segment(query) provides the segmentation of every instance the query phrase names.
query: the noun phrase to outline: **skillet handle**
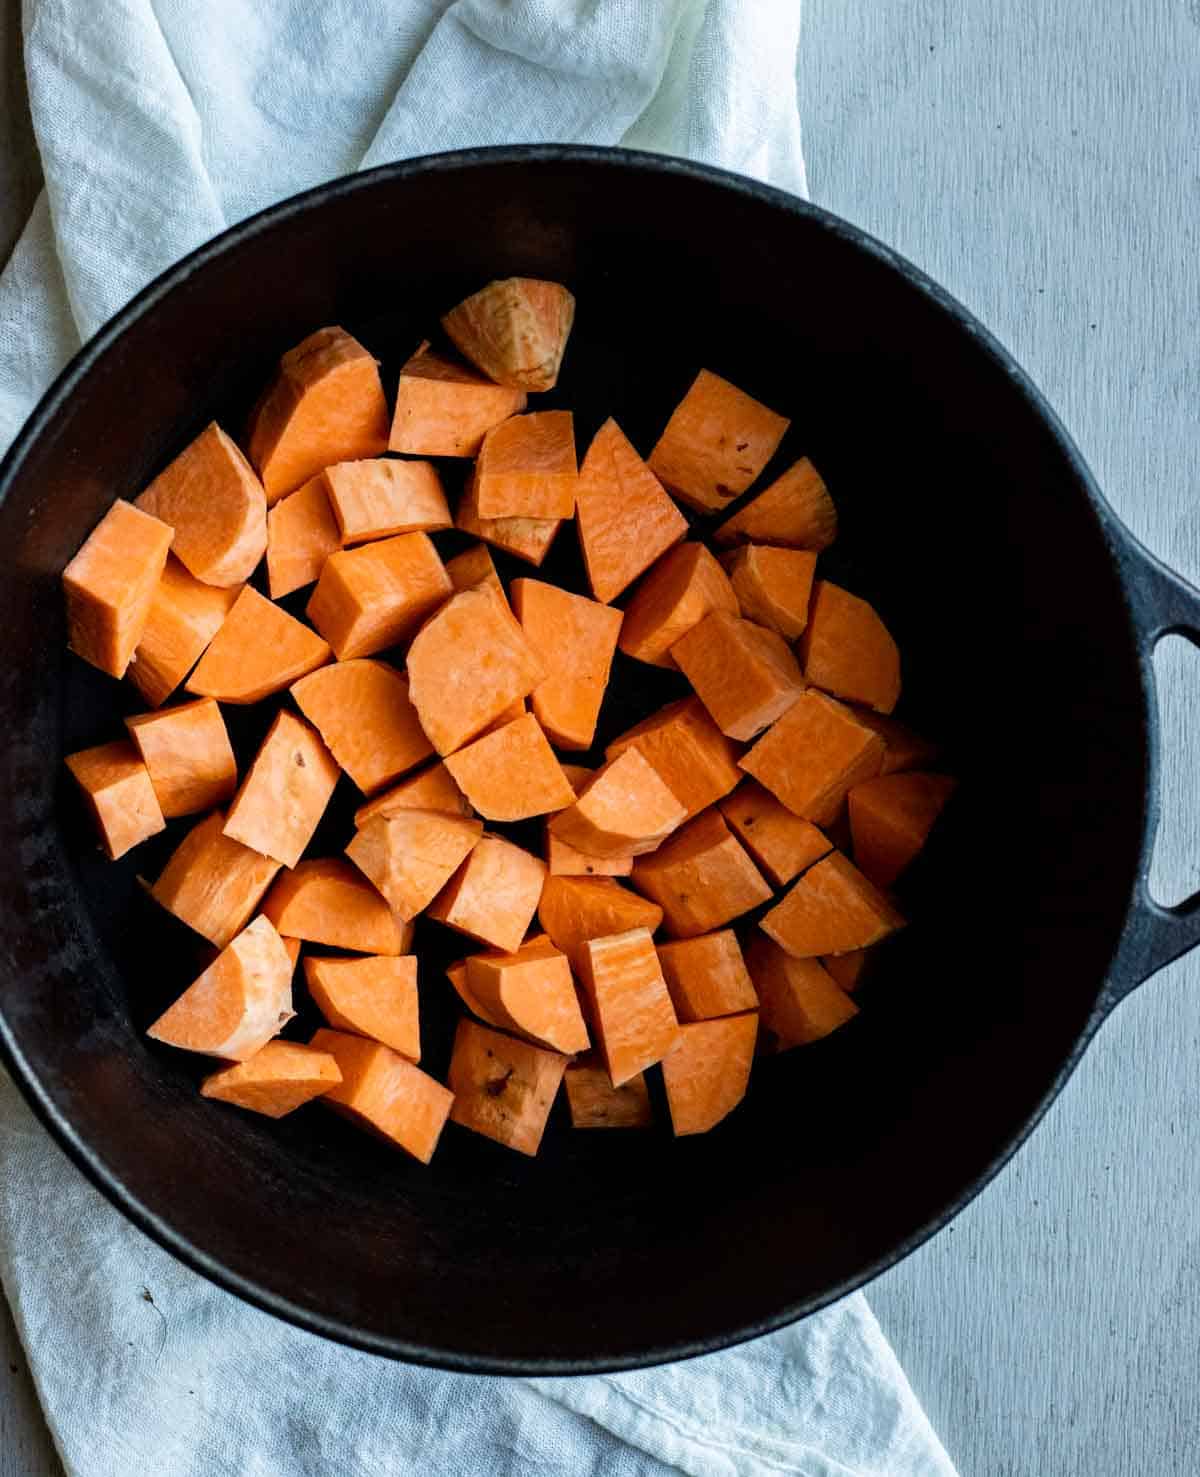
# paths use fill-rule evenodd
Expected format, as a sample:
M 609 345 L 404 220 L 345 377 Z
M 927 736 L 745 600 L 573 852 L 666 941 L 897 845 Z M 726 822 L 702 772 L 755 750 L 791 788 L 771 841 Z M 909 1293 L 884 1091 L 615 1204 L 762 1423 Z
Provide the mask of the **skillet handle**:
M 1200 649 L 1200 592 L 1170 570 L 1123 529 L 1115 529 L 1112 544 L 1132 606 L 1137 639 L 1148 671 L 1152 698 L 1154 694 L 1152 654 L 1159 641 L 1170 635 L 1180 635 Z M 1162 968 L 1200 944 L 1200 891 L 1171 907 L 1160 906 L 1150 895 L 1147 881 L 1152 845 L 1138 874 L 1126 924 L 1107 986 L 1113 1003 Z M 1158 828 L 1159 812 L 1156 757 L 1152 748 L 1149 805 L 1149 833 L 1152 844 Z

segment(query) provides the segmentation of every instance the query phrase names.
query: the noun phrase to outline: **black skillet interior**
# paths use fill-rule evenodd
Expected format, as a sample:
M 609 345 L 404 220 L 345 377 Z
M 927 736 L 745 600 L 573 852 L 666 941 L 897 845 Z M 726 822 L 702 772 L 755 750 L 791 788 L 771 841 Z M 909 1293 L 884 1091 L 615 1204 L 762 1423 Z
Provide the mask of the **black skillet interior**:
M 1122 594 L 1076 463 L 997 356 L 919 279 L 831 217 L 761 188 L 671 161 L 583 150 L 531 149 L 418 161 L 330 187 L 232 232 L 149 294 L 44 406 L 37 435 L 14 461 L 0 516 L 0 696 L 10 736 L 2 752 L 0 1020 L 19 1079 L 72 1152 L 133 1217 L 226 1286 L 315 1329 L 399 1357 L 479 1370 L 573 1371 L 644 1363 L 719 1346 L 819 1307 L 916 1245 L 983 1181 L 1036 1113 L 1091 1026 L 1142 846 L 1146 710 Z M 699 365 L 721 372 L 794 419 L 777 464 L 810 453 L 841 510 L 842 532 L 824 571 L 876 601 L 906 655 L 902 716 L 941 740 L 963 786 L 935 842 L 902 890 L 914 925 L 890 946 L 855 1023 L 823 1044 L 760 1065 L 747 1103 L 713 1135 L 674 1143 L 668 1134 L 572 1134 L 559 1104 L 540 1157 L 531 1162 L 451 1126 L 430 1169 L 411 1164 L 314 1105 L 275 1125 L 197 1098 L 195 1063 L 145 1042 L 141 1028 L 190 979 L 196 940 L 142 897 L 135 876 L 154 875 L 187 822 L 113 866 L 101 861 L 59 769 L 64 752 L 117 735 L 137 697 L 65 655 L 57 575 L 113 496 L 130 496 L 213 415 L 235 431 L 280 351 L 320 324 L 341 322 L 382 358 L 386 383 L 443 309 L 488 278 L 519 272 L 566 280 L 578 295 L 578 320 L 554 404 L 575 410 L 579 445 L 612 413 L 644 453 Z M 463 951 L 455 935 L 426 924 L 420 936 L 425 1064 L 443 1071 L 456 1011 L 438 966 Z M 670 676 L 621 660 L 602 719 L 601 742 L 677 692 Z M 313 850 L 343 846 L 353 797 L 345 780 Z M 564 528 L 544 575 L 579 586 L 574 535 Z M 232 715 L 241 756 L 251 751 L 267 717 Z

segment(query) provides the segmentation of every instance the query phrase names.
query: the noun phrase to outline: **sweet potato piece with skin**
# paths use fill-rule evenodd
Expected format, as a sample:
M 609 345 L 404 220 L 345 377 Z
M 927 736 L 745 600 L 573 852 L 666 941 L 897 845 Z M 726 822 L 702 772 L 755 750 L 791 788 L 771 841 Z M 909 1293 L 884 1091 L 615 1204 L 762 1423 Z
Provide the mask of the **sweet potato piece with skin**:
M 445 315 L 441 321 L 444 330 L 462 354 L 498 384 L 530 392 L 541 392 L 554 388 L 574 318 L 575 301 L 571 293 L 559 283 L 533 278 L 515 277 L 493 281 Z
M 729 929 L 660 944 L 656 947 L 660 963 L 677 1016 L 681 1023 L 705 1020 L 757 1010 L 758 998 L 748 973 L 736 935 Z
M 685 820 L 685 807 L 636 748 L 631 748 L 600 768 L 573 805 L 553 817 L 548 824 L 550 832 L 577 849 L 596 856 L 638 856 L 653 850 Z
M 754 1058 L 759 1023 L 757 1009 L 744 1013 L 682 1025 L 680 1046 L 662 1062 L 663 1078 L 674 1134 L 680 1136 L 707 1132 L 721 1122 L 744 1099 Z
M 520 947 L 539 902 L 547 872 L 542 861 L 502 837 L 485 834 L 428 909 L 428 916 L 496 949 L 512 952 Z
M 273 925 L 261 915 L 235 937 L 193 984 L 156 1020 L 147 1033 L 151 1038 L 186 1050 L 242 1062 L 256 1055 L 292 1017 L 292 967 L 290 957 Z
M 741 742 L 750 740 L 784 714 L 804 689 L 804 678 L 787 643 L 778 634 L 724 611 L 713 611 L 671 648 L 672 656 L 723 733 Z
M 342 1111 L 347 1117 L 398 1147 L 423 1164 L 430 1163 L 453 1101 L 453 1093 L 410 1061 L 383 1044 L 359 1036 L 323 1027 L 314 1034 L 309 1046 L 333 1055 L 343 1079 L 322 1096 L 321 1101 Z
M 204 812 L 227 801 L 237 787 L 236 761 L 218 703 L 206 698 L 158 712 L 126 718 L 126 728 L 146 767 L 164 817 L 171 818 Z
M 275 601 L 318 580 L 327 559 L 341 548 L 341 534 L 327 495 L 324 473 L 306 482 L 294 492 L 280 499 L 267 513 L 267 564 L 269 593 Z
M 376 458 L 338 463 L 324 470 L 323 477 L 327 498 L 335 516 L 343 544 L 349 545 L 411 532 L 448 529 L 454 525 L 438 473 L 429 462 Z
M 576 493 L 577 527 L 592 593 L 601 603 L 610 603 L 687 532 L 686 520 L 611 417 L 596 434 L 581 466 Z
M 246 1061 L 219 1070 L 203 1079 L 200 1089 L 201 1096 L 229 1103 L 277 1120 L 325 1093 L 342 1080 L 336 1061 L 331 1055 L 297 1042 L 272 1040 Z
M 338 858 L 319 858 L 303 861 L 279 879 L 263 903 L 263 912 L 282 933 L 309 942 L 366 954 L 393 956 L 405 955 L 411 943 L 412 925 L 397 916 L 379 893 L 351 864 Z
M 586 941 L 580 951 L 580 976 L 589 1001 L 592 1018 L 614 1088 L 668 1056 L 680 1043 L 680 1030 L 649 931 L 642 927 L 624 933 Z
M 791 422 L 709 370 L 701 370 L 668 422 L 648 459 L 651 470 L 679 499 L 702 512 L 720 511 L 749 487 L 773 455 Z
M 778 887 L 785 885 L 832 849 L 834 844 L 812 823 L 795 815 L 754 780 L 747 778 L 732 795 L 718 802 L 727 823 L 771 883 Z
M 565 1056 L 503 1034 L 465 1018 L 458 1025 L 447 1079 L 454 1095 L 450 1116 L 453 1122 L 529 1156 L 536 1155 L 568 1061 Z
M 802 634 L 807 624 L 817 556 L 815 552 L 750 544 L 723 556 L 720 562 L 727 572 L 742 615 L 792 642 Z
M 570 411 L 544 411 L 513 417 L 486 433 L 475 468 L 477 510 L 480 518 L 516 517 L 542 519 L 568 519 L 574 516 L 578 472 L 573 431 L 573 417 Z
M 474 369 L 431 351 L 426 340 L 401 369 L 389 442 L 390 451 L 418 456 L 475 457 L 488 430 L 525 408 L 528 398 L 523 390 L 498 385 Z
M 722 734 L 697 697 L 691 697 L 672 703 L 615 739 L 605 750 L 606 758 L 611 760 L 632 746 L 636 748 L 683 803 L 689 819 L 733 790 L 743 777 L 738 765 L 738 746 Z
M 751 774 L 792 813 L 826 827 L 839 812 L 850 788 L 877 774 L 884 752 L 884 742 L 872 729 L 860 722 L 855 711 L 815 690 L 809 688 L 739 761 L 741 768 Z
M 333 658 L 329 645 L 315 633 L 249 586 L 242 589 L 229 613 L 185 685 L 187 691 L 239 706 L 259 702 L 290 685 Z
M 759 996 L 761 1025 L 775 1036 L 780 1051 L 821 1039 L 854 1017 L 859 1009 L 815 958 L 792 958 L 768 938 L 758 935 L 752 941 L 747 952 L 746 961 Z
M 255 570 L 267 548 L 266 499 L 261 483 L 235 443 L 213 422 L 155 478 L 135 501 L 135 506 L 173 528 L 172 552 L 196 579 L 216 587 L 241 586 Z
M 258 471 L 270 506 L 334 463 L 382 455 L 388 444 L 389 425 L 387 406 L 375 359 L 351 336 L 338 326 L 317 330 L 282 356 L 277 374 L 254 411 L 249 432 L 249 460 Z
M 621 650 L 633 658 L 661 667 L 676 668 L 669 649 L 712 611 L 723 610 L 736 616 L 739 604 L 728 576 L 709 550 L 703 544 L 685 542 L 668 551 L 645 575 L 626 608 L 619 642 Z
M 854 993 L 861 983 L 870 955 L 869 950 L 857 950 L 841 955 L 828 955 L 821 958 L 820 963 L 841 989 L 850 994 Z
M 309 955 L 304 960 L 305 976 L 311 996 L 330 1026 L 381 1042 L 416 1064 L 421 1057 L 417 984 L 417 960 L 415 956 L 371 956 L 355 959 L 327 958 Z
M 416 531 L 332 554 L 324 565 L 317 586 L 306 607 L 306 615 L 334 649 L 339 661 L 368 656 L 407 639 L 451 592 L 450 582 L 435 548 L 427 534 Z
M 168 557 L 153 598 L 143 633 L 125 674 L 146 702 L 155 708 L 165 701 L 191 671 L 225 620 L 241 591 L 236 588 L 224 589 L 198 582 L 174 557 Z
M 886 775 L 916 769 L 922 769 L 939 759 L 939 752 L 936 745 L 894 718 L 862 708 L 855 708 L 854 713 L 859 723 L 877 733 L 884 740 L 885 748 L 879 774 Z
M 879 888 L 889 888 L 921 851 L 936 821 L 954 790 L 957 782 L 949 776 L 912 771 L 870 779 L 851 790 L 848 796 L 849 817 L 855 864 Z
M 225 816 L 219 809 L 196 824 L 179 845 L 150 891 L 154 900 L 220 949 L 224 949 L 248 923 L 280 869 L 279 863 L 224 835 Z M 296 935 L 299 931 L 290 928 L 283 931 Z
M 446 976 L 465 1006 L 477 1017 L 486 1024 L 499 1028 L 502 1022 L 493 1018 L 486 1008 L 471 991 L 468 976 L 468 962 L 465 958 L 449 966 L 446 970 Z
M 797 958 L 812 958 L 864 949 L 904 926 L 905 921 L 886 896 L 843 856 L 835 851 L 804 873 L 776 907 L 761 920 L 761 929 L 786 952 Z
M 475 955 L 466 961 L 468 989 L 497 1025 L 548 1049 L 570 1055 L 587 1050 L 590 1043 L 567 958 L 544 936 L 531 940 L 512 953 Z
M 361 829 L 373 815 L 389 815 L 406 809 L 427 810 L 458 816 L 470 817 L 474 812 L 443 763 L 438 761 L 369 801 L 355 812 L 355 827 Z
M 720 813 L 714 809 L 697 816 L 652 855 L 636 860 L 631 880 L 635 886 L 662 907 L 667 930 L 679 938 L 710 932 L 771 898 L 772 890 L 726 825 Z
M 346 854 L 373 884 L 403 920 L 410 921 L 429 904 L 478 842 L 484 828 L 480 821 L 425 811 L 401 811 L 389 816 L 373 816 L 346 847 Z
M 227 836 L 293 869 L 316 831 L 339 778 L 338 766 L 314 729 L 290 713 L 282 710 L 276 717 L 228 811 L 224 829 Z
M 445 563 L 446 571 L 455 592 L 484 584 L 489 585 L 504 592 L 491 554 L 486 544 L 481 542 L 474 545 Z
M 356 659 L 323 667 L 292 686 L 291 694 L 301 711 L 317 729 L 334 758 L 358 788 L 368 795 L 391 783 L 433 753 L 410 699 L 406 675 L 382 662 L 368 659 Z
M 590 940 L 640 928 L 653 933 L 662 922 L 662 909 L 611 880 L 598 878 L 549 877 L 545 882 L 537 910 L 539 922 L 554 945 L 567 955 L 577 973 L 581 970 L 584 945 Z
M 478 514 L 477 479 L 473 472 L 463 490 L 456 513 L 455 526 L 461 531 L 472 535 L 536 566 L 542 564 L 563 520 L 516 517 L 484 519 Z
M 69 648 L 87 662 L 113 677 L 123 677 L 144 632 L 173 536 L 171 527 L 121 499 L 111 507 L 64 570 L 62 580 L 66 600 Z
M 510 588 L 513 611 L 548 676 L 533 690 L 530 699 L 535 716 L 555 745 L 567 750 L 585 750 L 592 744 L 622 623 L 622 612 L 537 580 L 516 578 Z
M 427 622 L 410 645 L 407 658 L 411 698 L 425 732 L 441 756 L 452 754 L 494 721 L 505 709 L 535 689 L 547 675 L 500 591 L 485 584 L 454 594 Z
M 801 458 L 765 489 L 715 529 L 714 540 L 719 547 L 749 542 L 820 551 L 830 546 L 835 540 L 838 526 L 836 509 L 820 475 L 808 458 Z
M 563 1078 L 574 1128 L 581 1129 L 625 1128 L 645 1128 L 653 1122 L 649 1093 L 644 1074 L 638 1073 L 615 1089 L 598 1053 L 594 1053 L 569 1063 Z
M 79 751 L 67 757 L 66 764 L 82 792 L 106 854 L 110 860 L 115 860 L 143 841 L 165 829 L 164 816 L 148 770 L 134 745 L 126 741 L 115 742 Z
M 574 803 L 575 795 L 535 716 L 525 713 L 521 717 L 481 737 L 444 759 L 445 767 L 477 813 L 487 820 L 513 822 L 561 810 Z
M 872 605 L 829 581 L 820 580 L 815 583 L 808 624 L 797 648 L 809 683 L 840 698 L 889 714 L 899 699 L 901 683 L 899 650 Z

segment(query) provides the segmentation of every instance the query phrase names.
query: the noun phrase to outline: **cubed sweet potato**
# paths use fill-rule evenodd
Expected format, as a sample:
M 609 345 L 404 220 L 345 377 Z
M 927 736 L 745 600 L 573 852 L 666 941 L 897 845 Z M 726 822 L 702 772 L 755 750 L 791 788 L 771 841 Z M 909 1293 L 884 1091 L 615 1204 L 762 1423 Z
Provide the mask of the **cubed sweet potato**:
M 484 438 L 475 469 L 477 514 L 484 519 L 505 518 L 568 519 L 574 516 L 578 474 L 571 412 L 558 410 L 515 416 L 490 430 Z
M 797 958 L 813 958 L 864 949 L 904 926 L 904 919 L 887 897 L 841 854 L 834 852 L 803 873 L 780 903 L 761 920 L 762 930 L 790 955 Z
M 126 718 L 126 728 L 147 770 L 165 819 L 205 812 L 228 800 L 238 785 L 236 761 L 219 706 L 214 700 L 206 698 L 157 712 Z
M 480 821 L 433 812 L 410 810 L 372 817 L 355 835 L 345 852 L 403 920 L 411 920 L 429 904 L 477 843 L 484 829 Z
M 412 924 L 399 918 L 376 889 L 353 865 L 338 858 L 315 858 L 301 862 L 278 879 L 263 903 L 263 912 L 284 936 L 365 954 L 395 956 L 404 955 L 411 944 Z
M 488 430 L 525 408 L 527 397 L 523 390 L 498 385 L 475 369 L 430 350 L 428 342 L 423 342 L 401 369 L 389 444 L 390 450 L 408 455 L 475 457 Z
M 617 1087 L 670 1054 L 681 1043 L 680 1030 L 649 931 L 642 927 L 624 933 L 589 940 L 580 948 L 580 976 L 590 1004 L 590 1012 L 613 1086 Z
M 759 1023 L 757 1011 L 682 1025 L 679 1047 L 663 1061 L 663 1078 L 673 1130 L 677 1137 L 709 1131 L 729 1115 L 745 1096 L 755 1051 Z
M 150 891 L 154 900 L 220 949 L 225 948 L 248 923 L 280 869 L 280 863 L 249 848 L 224 834 L 225 815 L 219 809 L 197 823 L 181 842 Z M 301 936 L 294 927 L 282 930 L 293 936 Z
M 84 797 L 106 855 L 113 860 L 165 828 L 164 815 L 147 767 L 133 744 L 127 741 L 117 741 L 72 753 L 65 762 Z
M 315 1033 L 309 1045 L 333 1055 L 343 1079 L 322 1096 L 321 1100 L 427 1165 L 431 1161 L 453 1101 L 453 1093 L 403 1056 L 377 1041 L 324 1027 Z
M 666 928 L 676 937 L 689 937 L 717 929 L 771 898 L 771 889 L 739 842 L 731 833 L 719 811 L 711 809 L 696 817 L 651 855 L 636 859 L 632 875 L 633 885 L 662 907 Z
M 759 1003 L 736 936 L 730 928 L 719 931 L 658 944 L 657 948 L 660 964 L 680 1023 L 698 1021 L 756 1010 Z
M 751 774 L 792 813 L 823 826 L 839 815 L 849 789 L 878 773 L 884 752 L 884 741 L 848 707 L 813 689 L 806 690 L 740 760 L 741 768 Z
M 802 634 L 807 624 L 817 556 L 814 551 L 748 544 L 724 556 L 721 562 L 727 572 L 742 615 L 792 642 Z
M 378 1041 L 416 1064 L 421 1057 L 417 979 L 417 956 L 370 956 L 354 959 L 332 958 L 309 955 L 304 960 L 305 976 L 311 996 L 330 1026 Z
M 68 645 L 78 656 L 113 677 L 122 677 L 141 641 L 174 532 L 167 524 L 120 499 L 114 503 L 66 567 L 62 577 L 67 609 Z
M 719 609 L 706 616 L 671 648 L 672 656 L 723 733 L 736 740 L 748 741 L 776 721 L 804 690 L 804 678 L 787 643 L 777 633 Z
M 738 765 L 739 747 L 719 730 L 698 698 L 690 697 L 668 705 L 611 742 L 604 753 L 610 761 L 632 746 L 637 749 L 684 805 L 689 819 L 733 790 L 743 777 Z
M 531 1156 L 536 1155 L 568 1061 L 566 1056 L 511 1037 L 464 1017 L 458 1026 L 447 1080 L 454 1094 L 451 1121 L 515 1150 Z
M 827 580 L 818 580 L 814 587 L 808 623 L 800 642 L 799 653 L 809 683 L 838 697 L 890 714 L 899 699 L 901 684 L 899 650 L 874 608 L 866 601 Z
M 859 1009 L 815 958 L 793 958 L 770 939 L 759 934 L 753 939 L 746 955 L 746 961 L 759 996 L 761 1024 L 775 1039 L 778 1050 L 785 1050 L 821 1039 L 853 1018 Z
M 739 604 L 729 577 L 705 545 L 689 541 L 676 545 L 658 560 L 640 582 L 626 608 L 620 632 L 620 649 L 631 657 L 653 665 L 675 668 L 670 649 L 712 611 L 721 609 L 736 616 Z
M 513 822 L 558 811 L 574 803 L 575 795 L 535 716 L 526 714 L 477 739 L 443 760 L 445 767 L 476 812 L 487 820 Z
M 551 741 L 561 749 L 582 750 L 591 747 L 622 622 L 622 612 L 538 580 L 519 578 L 512 580 L 511 595 L 513 611 L 547 676 L 532 692 L 530 700 L 536 717 Z
M 539 903 L 547 870 L 541 860 L 502 837 L 487 835 L 482 838 L 428 909 L 428 916 L 496 949 L 512 952 L 520 947 Z
M 763 491 L 751 499 L 717 528 L 714 537 L 717 546 L 749 542 L 820 551 L 834 542 L 838 526 L 835 506 L 819 473 L 808 458 L 801 458 Z
M 771 883 L 778 887 L 785 885 L 832 849 L 832 843 L 816 826 L 794 814 L 753 779 L 747 777 L 733 794 L 718 802 L 726 821 Z
M 318 635 L 248 585 L 242 589 L 226 618 L 185 685 L 188 692 L 237 705 L 256 703 L 285 688 L 332 659 L 330 648 Z
M 428 534 L 414 531 L 332 554 L 327 560 L 305 612 L 341 661 L 371 655 L 408 638 L 451 592 L 450 581 Z
M 409 683 L 404 674 L 378 660 L 356 659 L 327 665 L 292 685 L 291 694 L 303 714 L 313 723 L 339 766 L 366 795 L 390 784 L 433 752 L 409 697 Z

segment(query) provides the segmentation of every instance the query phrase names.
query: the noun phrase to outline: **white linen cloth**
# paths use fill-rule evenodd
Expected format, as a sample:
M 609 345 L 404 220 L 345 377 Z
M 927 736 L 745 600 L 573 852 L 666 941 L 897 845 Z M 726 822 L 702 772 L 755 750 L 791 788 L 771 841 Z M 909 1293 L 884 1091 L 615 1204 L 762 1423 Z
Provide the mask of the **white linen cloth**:
M 800 0 L 328 0 L 25 0 L 26 71 L 46 187 L 0 280 L 0 452 L 8 445 L 40 393 L 71 354 L 148 280 L 227 225 L 294 191 L 357 168 L 456 146 L 519 141 L 621 142 L 704 159 L 805 193 L 795 86 Z M 55 1441 L 71 1477 L 317 1477 L 380 1477 L 414 1469 L 457 1477 L 654 1477 L 672 1470 L 708 1477 L 790 1472 L 810 1477 L 953 1477 L 953 1470 L 861 1294 L 788 1330 L 717 1355 L 630 1375 L 561 1379 L 482 1379 L 408 1367 L 335 1346 L 250 1308 L 186 1269 L 125 1221 L 69 1164 L 0 1073 L 0 1270 Z

